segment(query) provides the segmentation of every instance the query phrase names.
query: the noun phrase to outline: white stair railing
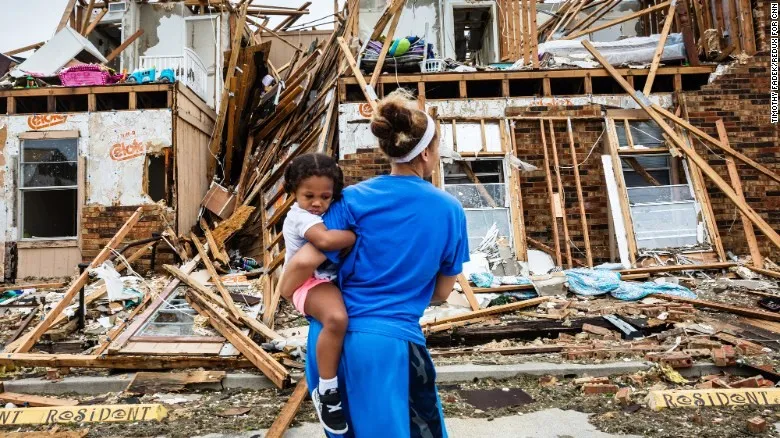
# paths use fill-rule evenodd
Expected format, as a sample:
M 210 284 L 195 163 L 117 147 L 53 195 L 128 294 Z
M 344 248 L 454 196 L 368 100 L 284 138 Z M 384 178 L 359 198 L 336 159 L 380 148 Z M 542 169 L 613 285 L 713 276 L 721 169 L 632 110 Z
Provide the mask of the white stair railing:
M 154 68 L 159 72 L 165 69 L 173 69 L 177 80 L 181 82 L 192 90 L 205 101 L 208 101 L 207 94 L 208 75 L 205 67 L 199 56 L 191 49 L 185 47 L 183 50 L 183 55 L 160 55 L 140 56 L 140 69 Z

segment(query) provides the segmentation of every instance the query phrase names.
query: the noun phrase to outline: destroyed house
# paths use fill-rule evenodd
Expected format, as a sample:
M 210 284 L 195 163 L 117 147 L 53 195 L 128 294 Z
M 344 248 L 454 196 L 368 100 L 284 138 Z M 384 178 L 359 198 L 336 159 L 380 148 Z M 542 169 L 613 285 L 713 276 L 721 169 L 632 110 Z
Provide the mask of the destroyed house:
M 216 11 L 207 16 L 195 14 L 185 2 L 154 2 L 116 1 L 105 4 L 76 5 L 62 19 L 53 37 L 34 46 L 34 53 L 12 53 L 14 63 L 0 83 L 0 156 L 4 165 L 0 178 L 4 185 L 0 201 L 0 242 L 0 278 L 59 277 L 72 275 L 78 262 L 92 259 L 111 235 L 139 205 L 148 213 L 144 219 L 145 226 L 131 235 L 136 239 L 149 238 L 152 232 L 188 230 L 197 224 L 198 209 L 210 183 L 207 173 L 208 147 L 222 90 L 223 53 L 229 49 L 229 13 Z

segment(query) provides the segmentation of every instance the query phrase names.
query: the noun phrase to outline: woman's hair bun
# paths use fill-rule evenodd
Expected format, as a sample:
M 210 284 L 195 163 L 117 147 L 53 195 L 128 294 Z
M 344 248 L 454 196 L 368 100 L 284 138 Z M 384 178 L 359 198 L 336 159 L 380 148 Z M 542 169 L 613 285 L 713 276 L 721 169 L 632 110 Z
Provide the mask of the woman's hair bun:
M 412 150 L 424 133 L 427 126 L 427 119 L 423 112 L 413 107 L 414 102 L 412 94 L 403 89 L 397 89 L 378 102 L 377 109 L 372 116 L 371 131 L 379 140 L 379 146 L 387 155 L 393 158 L 404 156 Z

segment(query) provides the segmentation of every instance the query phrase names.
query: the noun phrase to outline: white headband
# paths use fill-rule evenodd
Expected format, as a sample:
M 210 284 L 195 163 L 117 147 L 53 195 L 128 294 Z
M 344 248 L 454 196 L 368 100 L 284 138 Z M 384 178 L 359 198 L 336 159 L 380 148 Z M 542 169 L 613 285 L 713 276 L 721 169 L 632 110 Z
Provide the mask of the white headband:
M 426 113 L 427 124 L 425 132 L 417 144 L 409 153 L 404 156 L 394 159 L 394 163 L 407 163 L 411 161 L 425 150 L 435 135 L 435 121 Z

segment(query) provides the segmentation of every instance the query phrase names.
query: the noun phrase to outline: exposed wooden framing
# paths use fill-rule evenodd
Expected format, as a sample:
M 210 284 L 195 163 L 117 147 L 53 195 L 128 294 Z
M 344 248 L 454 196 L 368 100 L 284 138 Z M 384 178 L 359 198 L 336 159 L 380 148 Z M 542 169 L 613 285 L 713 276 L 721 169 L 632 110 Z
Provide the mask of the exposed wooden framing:
M 398 24 L 403 11 L 399 9 L 395 11 L 387 33 L 385 41 L 380 52 L 372 75 L 370 79 L 370 86 L 375 89 L 379 76 L 381 75 L 384 62 L 392 42 Z M 402 7 L 406 0 L 399 0 L 402 9 Z
M 238 328 L 217 310 L 203 295 L 203 287 L 188 275 L 171 266 L 166 265 L 166 269 L 192 288 L 187 294 L 197 305 L 196 311 L 209 318 L 209 323 L 239 351 L 256 366 L 279 388 L 285 387 L 289 381 L 289 374 L 286 369 L 269 354 L 252 341 L 248 336 L 243 334 Z
M 757 243 L 753 225 L 750 221 L 744 214 L 740 214 L 741 220 L 751 256 L 752 260 L 752 265 L 761 268 L 763 267 L 763 259 Z M 735 192 L 740 199 L 745 202 L 740 175 L 734 162 L 734 158 L 730 156 L 726 156 L 726 164 L 730 180 Z M 728 136 L 722 120 L 716 120 L 716 126 L 721 144 L 728 145 Z
M 566 8 L 563 15 L 561 17 L 555 24 L 545 40 L 545 42 L 550 41 L 558 30 L 564 21 L 565 21 L 569 14 L 573 1 L 568 1 L 564 3 L 558 11 L 559 14 L 561 9 Z M 562 38 L 565 39 L 567 38 Z
M 562 216 L 562 224 L 564 237 L 567 262 L 569 268 L 573 268 L 570 239 L 565 201 L 565 194 L 560 173 L 560 169 L 554 127 L 554 122 L 550 119 L 549 125 L 551 140 L 551 147 L 558 191 L 561 206 Z M 553 220 L 557 220 L 554 217 Z
M 714 138 L 680 117 L 656 104 L 652 104 L 651 108 L 674 122 L 678 125 L 688 130 L 709 143 L 745 163 L 777 182 L 780 183 L 780 176 L 776 173 L 747 156 Z
M 575 8 L 573 12 L 564 22 L 561 28 L 564 32 L 575 17 L 576 19 L 576 15 L 579 14 L 582 9 L 582 8 L 588 0 L 581 0 L 579 1 L 578 1 Z
M 394 15 L 399 8 L 400 10 L 399 3 L 405 3 L 405 0 L 393 0 L 386 8 L 383 13 L 378 20 L 374 28 L 373 32 L 369 38 L 369 40 L 378 40 L 388 23 Z M 358 11 L 350 11 L 350 17 L 358 14 Z
M 4 51 L 3 55 L 8 56 L 10 56 L 25 52 L 30 50 L 37 49 L 42 46 L 45 42 L 39 42 L 37 43 L 36 43 L 25 46 L 5 52 Z
M 14 353 L 0 355 L 0 366 L 14 365 L 18 367 L 81 368 L 102 368 L 118 370 L 150 370 L 202 368 L 220 369 L 249 368 L 253 367 L 252 363 L 243 358 L 180 356 L 162 356 L 102 355 Z
M 112 255 L 111 251 L 115 249 L 141 217 L 142 213 L 142 207 L 139 207 L 128 219 L 90 264 L 88 269 L 83 272 L 70 286 L 62 298 L 52 310 L 48 313 L 44 319 L 22 338 L 19 347 L 13 352 L 23 353 L 29 351 L 46 331 L 50 328 L 55 320 L 70 303 L 81 288 L 87 283 L 89 276 L 89 270 L 100 265 Z
M 628 119 L 623 119 L 624 125 L 624 130 L 626 139 L 628 143 L 628 145 L 630 149 L 634 149 L 635 146 L 633 140 L 633 135 L 631 131 L 631 128 L 630 123 Z M 619 150 L 620 149 L 620 145 L 618 145 Z
M 106 57 L 107 62 L 110 62 L 118 56 L 131 44 L 144 33 L 144 29 L 140 29 L 131 35 L 126 39 L 116 48 L 108 55 Z
M 458 322 L 480 318 L 487 316 L 510 312 L 524 308 L 536 306 L 544 302 L 548 301 L 549 297 L 541 297 L 504 305 L 495 306 L 461 315 L 441 319 L 422 324 L 423 329 L 442 325 L 454 322 Z
M 552 96 L 551 89 L 551 78 L 549 77 L 544 77 L 542 80 L 542 84 L 543 96 L 548 97 Z
M 84 15 L 83 22 L 81 23 L 80 32 L 83 36 L 85 34 L 86 30 L 88 27 L 89 23 L 95 3 L 95 0 L 89 0 L 89 3 L 87 7 L 86 11 Z
M 751 4 L 750 0 L 737 0 L 737 6 L 738 22 L 740 26 L 742 38 L 742 49 L 750 55 L 754 55 L 757 49 L 755 38 L 755 34 Z
M 650 184 L 655 186 L 659 186 L 662 184 L 657 180 L 649 173 L 648 173 L 635 157 L 627 156 L 629 157 L 622 157 L 621 160 L 625 162 L 635 171 L 646 180 Z
M 624 224 L 628 249 L 629 260 L 632 266 L 636 264 L 637 245 L 628 203 L 628 196 L 625 184 L 621 161 L 618 153 L 619 147 L 618 141 L 614 133 L 614 120 L 607 118 L 607 147 L 610 154 L 619 200 L 619 206 Z
M 526 239 L 529 244 L 542 251 L 548 254 L 552 257 L 556 257 L 556 253 L 554 249 L 543 243 L 527 235 Z M 587 267 L 586 263 L 581 260 L 577 258 L 573 258 L 574 263 L 581 267 Z
M 298 381 L 292 394 L 271 426 L 265 436 L 267 438 L 282 438 L 289 427 L 303 402 L 308 394 L 308 388 L 305 376 Z
M 230 97 L 230 84 L 232 79 L 235 74 L 235 70 L 239 57 L 242 32 L 236 31 L 233 35 L 231 42 L 231 49 L 221 96 L 220 104 L 209 145 L 210 156 L 208 166 L 207 177 L 211 177 L 215 173 L 217 162 L 217 158 L 221 150 L 222 136 L 225 125 Z M 242 29 L 246 22 L 248 2 L 242 4 L 239 14 L 236 27 L 238 29 Z
M 303 14 L 292 14 L 278 25 L 272 30 L 276 31 L 284 31 L 295 23 Z M 307 9 L 313 2 L 306 2 L 300 7 L 295 10 L 301 12 L 308 10 Z
M 678 0 L 675 10 L 675 14 L 677 15 L 677 23 L 683 35 L 683 40 L 689 64 L 693 66 L 699 65 L 698 52 L 695 41 L 692 28 L 690 22 L 690 18 L 688 12 L 687 0 Z
M 195 234 L 191 232 L 190 235 L 192 242 L 201 258 L 201 262 L 203 263 L 211 277 L 212 282 L 222 298 L 226 306 L 226 310 L 236 319 L 239 320 L 240 318 L 239 312 L 229 293 L 222 283 L 219 275 L 213 265 L 201 243 Z
M 602 2 L 601 6 L 593 11 L 587 16 L 583 19 L 577 22 L 568 32 L 570 33 L 575 31 L 579 29 L 584 26 L 590 25 L 591 23 L 607 13 L 617 4 L 614 0 L 608 0 L 603 2 Z
M 537 15 L 537 9 L 536 4 L 537 0 L 529 0 L 531 9 L 530 10 L 530 30 L 531 34 L 530 37 L 531 51 L 532 61 L 532 65 L 534 69 L 539 69 L 538 42 Z
M 338 43 L 345 57 L 346 62 L 347 62 L 360 86 L 364 96 L 374 112 L 377 110 L 377 105 L 374 98 L 369 91 L 368 84 L 366 84 L 365 80 L 357 65 L 355 60 L 346 42 L 343 37 L 337 37 Z
M 60 20 L 56 28 L 55 33 L 60 31 L 68 25 L 68 21 L 72 16 L 74 7 L 75 7 L 76 0 L 68 0 L 68 3 L 67 3 Z
M 560 245 L 560 241 L 558 226 L 555 211 L 554 201 L 555 202 L 549 163 L 549 157 L 545 131 L 544 120 L 540 119 L 539 121 L 543 152 L 544 152 L 544 163 L 548 195 L 550 206 L 551 222 L 553 233 L 553 237 L 555 249 L 556 266 L 563 266 Z
M 459 96 L 461 99 L 465 99 L 468 97 L 467 94 L 467 85 L 466 81 L 462 80 L 458 82 L 459 88 Z
M 531 37 L 530 33 L 529 16 L 529 1 L 537 1 L 535 0 L 521 0 L 522 28 L 522 36 L 523 58 L 523 64 L 528 66 L 530 59 L 531 53 L 530 49 L 531 43 L 530 41 Z M 581 0 L 582 2 L 587 1 L 585 0 Z
M 516 259 L 522 261 L 528 261 L 526 238 L 526 230 L 524 220 L 524 212 L 520 176 L 520 172 L 512 166 L 510 172 L 510 194 L 511 198 L 510 211 L 514 233 L 514 240 Z M 501 127 L 502 133 L 506 133 L 506 125 L 509 125 L 508 139 L 509 151 L 504 151 L 517 155 L 517 151 L 515 142 L 514 121 L 507 123 L 507 120 L 501 120 Z
M 665 47 L 665 43 L 671 28 L 671 26 L 675 16 L 674 10 L 678 1 L 679 0 L 673 0 L 667 11 L 662 32 L 651 63 L 650 70 L 648 74 L 643 92 L 645 95 L 649 95 L 652 89 L 653 82 Z
M 565 36 L 562 40 L 572 40 L 584 35 L 592 33 L 642 16 L 649 13 L 668 7 L 671 3 L 670 1 L 666 1 L 659 4 L 637 12 L 620 17 L 595 27 L 579 31 L 573 34 Z
M 575 184 L 577 192 L 583 238 L 585 244 L 586 260 L 589 267 L 593 267 L 593 260 L 589 235 L 589 230 L 586 213 L 584 198 L 582 188 L 576 149 L 574 143 L 574 136 L 570 118 L 567 122 L 567 130 L 569 139 L 570 151 L 575 179 Z
M 710 179 L 737 207 L 743 213 L 767 236 L 774 245 L 780 248 L 780 235 L 759 215 L 749 206 L 741 201 L 729 184 L 714 171 L 701 156 L 692 149 L 688 149 L 674 131 L 650 105 L 637 95 L 635 90 L 609 65 L 600 53 L 587 41 L 582 41 L 583 44 L 613 76 L 613 77 L 635 101 L 639 104 L 673 141 L 677 147 L 707 175 Z
M 738 315 L 746 316 L 752 318 L 777 322 L 780 322 L 780 314 L 776 313 L 730 305 L 710 301 L 694 299 L 690 299 L 663 294 L 655 294 L 652 296 L 675 302 L 690 304 L 696 307 L 702 307 L 726 312 Z

